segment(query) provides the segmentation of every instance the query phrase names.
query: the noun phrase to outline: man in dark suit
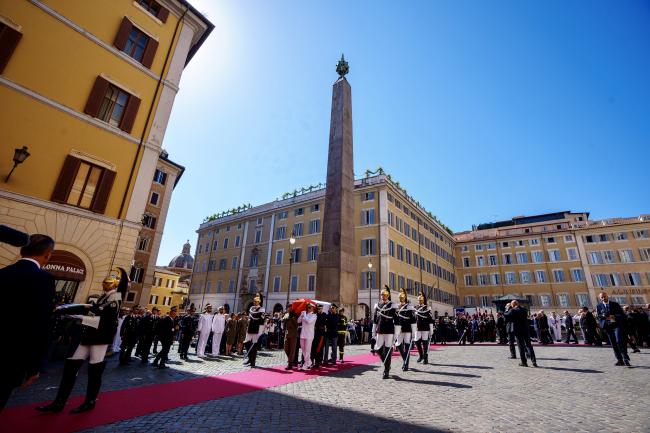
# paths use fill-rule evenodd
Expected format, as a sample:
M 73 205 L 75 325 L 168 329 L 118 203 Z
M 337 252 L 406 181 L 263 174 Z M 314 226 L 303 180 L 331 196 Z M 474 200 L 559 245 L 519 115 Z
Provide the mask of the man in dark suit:
M 620 366 L 625 365 L 630 367 L 629 357 L 627 351 L 627 343 L 626 316 L 621 306 L 617 302 L 609 301 L 607 293 L 601 292 L 599 296 L 600 302 L 597 306 L 597 313 L 600 325 L 603 330 L 608 337 L 618 362 L 614 365 Z
M 564 312 L 565 318 L 564 316 L 564 321 L 566 332 L 566 339 L 565 343 L 569 345 L 572 336 L 574 340 L 574 344 L 579 344 L 577 336 L 574 329 L 574 322 L 572 317 L 569 311 L 565 310 Z
M 507 321 L 511 321 L 519 348 L 521 361 L 519 365 L 527 368 L 527 361 L 526 352 L 531 359 L 533 367 L 537 367 L 536 359 L 530 338 L 529 330 L 528 311 L 524 308 L 519 306 L 518 301 L 514 300 L 512 302 L 506 305 L 506 311 L 504 315 Z
M 3 345 L 11 351 L 0 358 L 0 411 L 4 408 L 14 388 L 21 386 L 30 386 L 39 376 L 39 369 L 47 353 L 51 331 L 51 316 L 53 312 L 55 292 L 55 281 L 52 275 L 41 269 L 49 260 L 54 249 L 54 240 L 46 235 L 36 234 L 30 236 L 29 244 L 21 248 L 21 260 L 0 270 L 0 282 L 6 305 L 13 307 L 6 310 L 5 323 L 12 324 L 12 330 L 4 334 L 6 339 Z M 30 314 L 26 314 L 15 306 L 30 305 Z

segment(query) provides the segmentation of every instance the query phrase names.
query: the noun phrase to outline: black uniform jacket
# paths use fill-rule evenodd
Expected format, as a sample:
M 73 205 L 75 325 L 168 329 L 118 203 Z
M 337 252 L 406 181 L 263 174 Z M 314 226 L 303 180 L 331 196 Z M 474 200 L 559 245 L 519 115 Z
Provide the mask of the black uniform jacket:
M 96 302 L 91 305 L 86 315 L 89 316 L 99 317 L 99 324 L 97 328 L 90 326 L 83 326 L 81 342 L 82 345 L 95 345 L 112 344 L 118 325 L 118 316 L 121 303 L 121 294 L 116 291 L 111 291 L 103 294 Z
M 260 306 L 252 306 L 249 310 L 249 321 L 247 331 L 247 333 L 252 334 L 258 334 L 260 330 L 261 325 L 263 325 L 264 319 L 264 314 L 265 310 Z
M 433 322 L 433 317 L 431 311 L 427 305 L 418 305 L 416 308 L 416 323 L 418 331 L 430 331 L 430 326 Z
M 416 323 L 415 310 L 409 303 L 405 303 L 407 304 L 397 306 L 395 321 L 395 325 L 401 325 L 401 333 L 411 333 L 412 329 L 411 325 Z
M 175 328 L 174 320 L 169 316 L 165 316 L 160 318 L 156 321 L 155 332 L 162 344 L 171 344 L 173 341 L 173 339 Z
M 375 305 L 374 320 L 375 325 L 376 323 L 376 329 L 377 333 L 382 334 L 394 334 L 395 331 L 394 322 L 396 314 L 396 304 L 389 300 L 385 303 L 379 303 Z

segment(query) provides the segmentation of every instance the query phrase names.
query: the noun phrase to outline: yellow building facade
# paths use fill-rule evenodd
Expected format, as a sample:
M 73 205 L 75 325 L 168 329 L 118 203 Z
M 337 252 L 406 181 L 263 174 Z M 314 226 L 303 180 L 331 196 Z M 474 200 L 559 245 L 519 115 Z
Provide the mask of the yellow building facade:
M 199 308 L 208 303 L 215 305 L 226 305 L 229 310 L 242 310 L 251 302 L 254 293 L 261 292 L 266 295 L 265 305 L 268 310 L 279 310 L 287 303 L 287 292 L 290 300 L 304 297 L 313 298 L 315 293 L 317 258 L 320 250 L 325 189 L 319 189 L 220 217 L 200 224 L 190 294 L 191 301 Z M 432 308 L 440 313 L 451 312 L 457 300 L 454 275 L 453 237 L 409 196 L 384 174 L 355 181 L 355 243 L 357 250 L 358 305 L 353 317 L 365 317 L 370 306 L 377 302 L 380 286 L 390 285 L 395 297 L 399 288 L 405 288 L 414 298 L 421 289 L 428 294 Z M 290 240 L 293 235 L 296 244 L 291 245 Z
M 590 222 L 588 213 L 567 212 L 514 218 L 508 221 L 480 226 L 475 230 L 456 234 L 457 278 L 461 304 L 468 307 L 493 308 L 492 299 L 508 294 L 515 294 L 526 297 L 534 309 L 572 310 L 584 306 L 595 307 L 599 291 L 604 290 L 623 304 L 646 304 L 650 290 L 650 218 L 646 216 Z
M 0 222 L 28 233 L 45 233 L 55 238 L 57 250 L 51 267 L 56 270 L 57 287 L 65 292 L 69 301 L 80 302 L 100 292 L 101 281 L 115 265 L 130 269 L 153 177 L 160 157 L 162 142 L 183 69 L 212 29 L 212 25 L 185 1 L 151 0 L 116 0 L 111 2 L 36 0 L 0 2 L 0 30 L 3 48 L 0 60 L 0 137 L 0 173 L 4 179 L 12 168 L 14 148 L 28 147 L 30 155 L 0 187 Z M 9 264 L 18 257 L 18 249 L 0 245 L 0 267 Z M 127 302 L 135 302 L 135 291 L 127 295 Z
M 161 316 L 169 312 L 172 306 L 180 307 L 184 304 L 188 294 L 188 287 L 179 283 L 180 275 L 160 267 L 156 267 L 153 278 L 153 283 L 151 287 L 148 304 L 146 304 L 147 309 L 151 310 L 155 307 L 160 310 Z

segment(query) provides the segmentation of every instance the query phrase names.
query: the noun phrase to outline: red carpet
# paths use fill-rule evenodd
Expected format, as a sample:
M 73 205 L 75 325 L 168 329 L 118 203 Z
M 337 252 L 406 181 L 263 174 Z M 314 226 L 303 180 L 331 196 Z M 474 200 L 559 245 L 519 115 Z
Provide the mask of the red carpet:
M 83 414 L 71 415 L 67 412 L 82 403 L 83 395 L 70 398 L 65 410 L 59 414 L 43 413 L 37 412 L 34 408 L 48 402 L 6 408 L 0 416 L 0 423 L 3 431 L 14 433 L 45 431 L 49 433 L 72 432 L 184 406 L 237 395 L 295 382 L 312 379 L 319 376 L 356 367 L 380 362 L 379 357 L 367 354 L 346 357 L 346 363 L 329 368 L 324 368 L 317 372 L 285 371 L 283 365 L 270 368 L 259 368 L 220 376 L 206 377 L 106 392 L 100 394 L 96 408 L 92 411 Z

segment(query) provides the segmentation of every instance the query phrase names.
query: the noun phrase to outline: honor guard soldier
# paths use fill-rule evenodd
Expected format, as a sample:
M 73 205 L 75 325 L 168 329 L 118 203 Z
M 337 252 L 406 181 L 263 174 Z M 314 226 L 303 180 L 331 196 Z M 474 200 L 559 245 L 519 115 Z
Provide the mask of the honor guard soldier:
M 410 355 L 410 350 L 412 347 L 413 338 L 412 340 L 413 332 L 412 327 L 416 322 L 415 310 L 408 300 L 406 291 L 402 288 L 399 295 L 399 305 L 397 306 L 395 319 L 396 331 L 398 330 L 396 341 L 397 347 L 403 360 L 402 371 L 408 371 L 408 367 Z
M 73 355 L 65 361 L 62 379 L 55 400 L 47 405 L 35 408 L 43 412 L 59 412 L 63 409 L 74 386 L 78 372 L 85 360 L 89 359 L 88 372 L 88 380 L 85 400 L 80 406 L 72 410 L 71 413 L 79 413 L 88 411 L 93 409 L 101 387 L 102 377 L 106 364 L 104 359 L 108 347 L 113 341 L 118 325 L 118 316 L 122 299 L 125 295 L 128 287 L 129 280 L 125 270 L 121 268 L 117 268 L 112 275 L 103 280 L 102 285 L 104 292 L 96 301 L 90 304 L 73 305 L 68 308 L 62 307 L 61 311 L 65 313 L 84 312 L 84 316 L 71 316 L 81 320 L 83 330 L 80 344 Z
M 196 308 L 195 310 L 194 304 L 191 304 L 188 312 L 185 316 L 181 318 L 179 323 L 180 329 L 180 334 L 179 349 L 180 359 L 188 360 L 188 353 L 191 342 L 196 332 L 198 325 L 198 319 L 195 314 Z
M 417 360 L 418 363 L 428 364 L 428 356 L 431 337 L 433 333 L 433 325 L 434 321 L 432 313 L 428 306 L 426 297 L 421 290 L 418 300 L 419 304 L 416 308 L 415 314 L 416 320 L 415 344 L 416 344 L 419 356 Z
M 265 309 L 261 306 L 262 300 L 261 294 L 258 293 L 253 300 L 253 306 L 249 309 L 248 316 L 248 326 L 245 340 L 243 344 L 250 343 L 247 352 L 248 360 L 243 364 L 255 367 L 256 358 L 259 345 L 258 340 L 260 336 L 264 331 L 264 317 Z
M 339 360 L 342 364 L 344 361 L 344 350 L 345 346 L 348 323 L 348 318 L 344 315 L 345 311 L 344 308 L 340 308 L 338 316 L 338 322 L 337 329 L 338 337 L 337 341 L 339 353 Z
M 384 366 L 383 379 L 388 379 L 390 370 L 392 351 L 394 340 L 395 326 L 394 322 L 396 315 L 396 304 L 391 301 L 389 288 L 386 284 L 381 292 L 381 300 L 374 307 L 373 333 L 375 337 L 375 343 L 374 350 L 378 353 L 382 360 Z

